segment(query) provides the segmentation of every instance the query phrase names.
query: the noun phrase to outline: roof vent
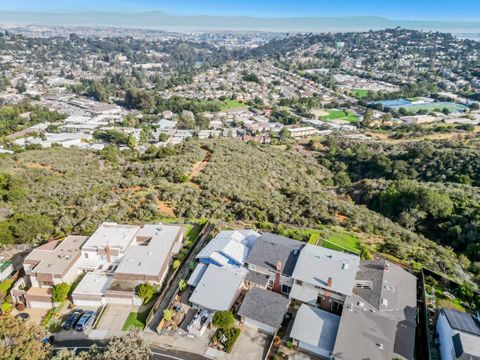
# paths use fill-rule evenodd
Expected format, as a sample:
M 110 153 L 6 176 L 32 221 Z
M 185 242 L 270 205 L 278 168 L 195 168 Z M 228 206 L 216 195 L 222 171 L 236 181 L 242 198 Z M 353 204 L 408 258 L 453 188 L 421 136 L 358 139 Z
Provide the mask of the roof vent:
M 349 264 L 347 263 L 343 263 L 342 268 L 344 270 L 348 270 L 349 268 Z
M 388 306 L 388 300 L 386 298 L 382 298 L 382 305 L 387 306 Z
M 383 350 L 384 347 L 382 343 L 378 343 L 376 344 L 379 349 L 382 350 Z
M 149 251 L 148 250 L 147 255 L 151 256 L 149 255 L 152 255 L 152 253 L 153 252 Z
M 364 303 L 360 301 L 358 301 L 357 303 L 357 307 L 358 306 L 363 308 L 364 307 Z

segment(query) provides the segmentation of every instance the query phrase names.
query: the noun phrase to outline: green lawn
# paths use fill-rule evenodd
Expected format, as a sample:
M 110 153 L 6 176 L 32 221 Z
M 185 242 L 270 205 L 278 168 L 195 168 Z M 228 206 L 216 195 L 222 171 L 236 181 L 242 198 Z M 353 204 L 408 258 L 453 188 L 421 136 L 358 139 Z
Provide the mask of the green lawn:
M 329 114 L 329 115 L 321 117 L 321 119 L 326 121 L 339 120 L 344 120 L 350 122 L 355 122 L 359 120 L 359 116 L 349 111 L 338 110 L 334 109 L 335 110 L 328 110 Z
M 242 108 L 247 109 L 248 107 L 248 106 L 241 102 L 236 100 L 226 100 L 222 102 L 220 109 L 222 111 L 228 111 L 234 109 L 238 109 Z
M 338 228 L 328 228 L 324 233 L 322 237 L 323 241 L 321 239 L 321 246 L 334 250 L 340 251 L 347 250 L 354 253 L 360 253 L 360 240 L 354 235 L 342 229 Z
M 142 313 L 134 312 L 130 313 L 122 328 L 122 332 L 127 330 L 131 327 L 138 328 L 142 330 L 145 328 L 146 324 L 146 320 L 148 316 L 149 312 L 148 310 Z
M 361 99 L 367 97 L 369 91 L 365 89 L 353 89 L 352 94 L 355 97 Z

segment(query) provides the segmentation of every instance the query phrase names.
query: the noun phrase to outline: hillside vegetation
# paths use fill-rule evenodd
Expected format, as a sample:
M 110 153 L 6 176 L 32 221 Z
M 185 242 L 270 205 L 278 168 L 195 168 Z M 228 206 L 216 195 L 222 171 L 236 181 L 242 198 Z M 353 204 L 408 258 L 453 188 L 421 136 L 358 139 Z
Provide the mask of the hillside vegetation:
M 472 270 L 471 263 L 458 258 L 452 250 L 427 239 L 427 232 L 404 223 L 382 208 L 372 206 L 378 213 L 356 204 L 345 194 L 337 195 L 336 188 L 342 171 L 353 178 L 354 171 L 334 166 L 333 162 L 344 163 L 335 159 L 336 154 L 301 150 L 297 148 L 255 145 L 234 140 L 207 140 L 203 141 L 188 141 L 180 145 L 156 150 L 151 148 L 145 155 L 137 155 L 131 151 L 119 152 L 114 146 L 97 153 L 75 149 L 55 148 L 44 150 L 34 150 L 1 157 L 0 204 L 6 219 L 0 221 L 1 242 L 38 243 L 53 235 L 58 237 L 71 233 L 90 234 L 101 221 L 136 222 L 161 221 L 166 215 L 187 218 L 210 218 L 229 223 L 249 223 L 266 229 L 279 225 L 308 228 L 342 227 L 361 235 L 361 239 L 376 238 L 374 250 L 390 254 L 415 266 L 422 264 L 463 281 L 469 277 L 463 270 Z M 415 234 L 412 229 L 424 235 Z

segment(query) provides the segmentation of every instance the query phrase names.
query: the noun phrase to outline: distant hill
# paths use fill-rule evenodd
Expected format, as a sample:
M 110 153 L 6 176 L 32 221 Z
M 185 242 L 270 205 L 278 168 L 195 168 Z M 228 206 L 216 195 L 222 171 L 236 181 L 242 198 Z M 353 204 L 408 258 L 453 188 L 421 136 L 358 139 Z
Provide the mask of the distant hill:
M 480 34 L 480 22 L 454 21 L 395 20 L 381 17 L 369 17 L 365 16 L 353 17 L 302 17 L 280 18 L 265 18 L 238 16 L 172 16 L 160 11 L 133 13 L 105 12 L 51 13 L 25 12 L 14 12 L 0 11 L 0 24 L 31 25 L 84 26 L 103 26 L 152 29 L 171 31 L 201 31 L 224 30 L 302 32 L 329 32 L 378 30 L 397 26 L 419 30 L 439 31 L 457 33 Z

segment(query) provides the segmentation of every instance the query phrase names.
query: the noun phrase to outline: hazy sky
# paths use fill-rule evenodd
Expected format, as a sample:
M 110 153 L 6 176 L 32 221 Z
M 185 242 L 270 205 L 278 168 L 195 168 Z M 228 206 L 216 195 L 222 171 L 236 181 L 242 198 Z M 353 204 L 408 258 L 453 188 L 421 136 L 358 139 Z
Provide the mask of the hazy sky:
M 160 10 L 173 15 L 245 15 L 261 17 L 310 16 L 341 16 L 370 15 L 383 16 L 396 19 L 465 19 L 476 20 L 480 19 L 480 0 L 337 0 L 196 0 L 177 0 L 173 1 L 155 0 L 0 0 L 0 10 L 41 11 L 82 11 L 93 10 L 126 12 Z

